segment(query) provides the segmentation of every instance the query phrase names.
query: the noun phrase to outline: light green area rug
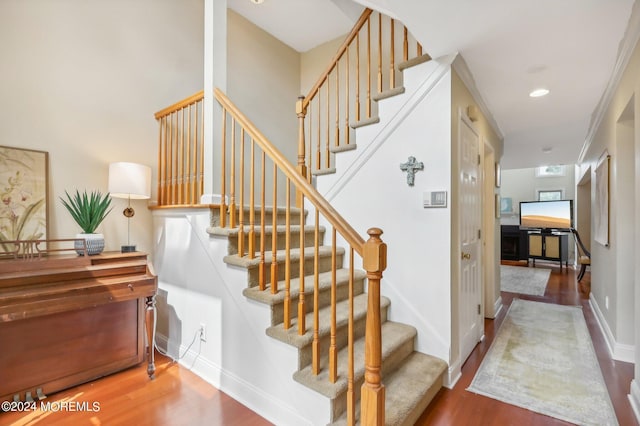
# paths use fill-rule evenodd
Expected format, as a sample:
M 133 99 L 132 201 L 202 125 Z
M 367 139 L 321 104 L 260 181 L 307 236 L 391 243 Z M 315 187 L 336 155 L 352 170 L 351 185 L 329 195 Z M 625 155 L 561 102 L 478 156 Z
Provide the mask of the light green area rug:
M 581 308 L 514 299 L 496 337 L 475 376 L 468 390 L 501 401 L 556 418 L 580 425 L 618 425 Z
M 501 291 L 539 296 L 544 295 L 551 270 L 546 268 L 540 268 L 503 265 L 500 266 L 501 278 Z

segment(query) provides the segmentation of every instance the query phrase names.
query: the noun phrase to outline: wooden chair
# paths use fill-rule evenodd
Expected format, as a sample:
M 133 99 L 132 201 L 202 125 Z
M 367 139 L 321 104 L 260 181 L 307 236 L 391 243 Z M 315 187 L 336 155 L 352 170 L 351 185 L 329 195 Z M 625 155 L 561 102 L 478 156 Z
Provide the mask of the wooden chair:
M 575 228 L 571 228 L 571 232 L 572 232 L 575 238 L 578 248 L 578 263 L 580 266 L 580 270 L 577 279 L 579 283 L 584 275 L 588 266 L 590 266 L 590 252 L 586 248 L 581 240 L 578 232 Z

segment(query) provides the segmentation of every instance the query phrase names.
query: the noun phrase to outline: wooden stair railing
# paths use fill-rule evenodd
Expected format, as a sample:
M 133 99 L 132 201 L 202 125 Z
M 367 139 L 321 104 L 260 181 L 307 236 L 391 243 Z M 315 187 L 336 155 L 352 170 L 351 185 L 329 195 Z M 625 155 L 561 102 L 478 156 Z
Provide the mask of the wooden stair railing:
M 259 258 L 258 285 L 261 291 L 278 292 L 278 268 L 284 263 L 285 300 L 283 328 L 290 329 L 293 307 L 290 300 L 291 261 L 290 257 L 291 217 L 295 214 L 300 214 L 300 224 L 304 224 L 304 202 L 297 211 L 292 205 L 292 187 L 302 201 L 307 200 L 312 207 L 315 227 L 313 247 L 315 251 L 312 271 L 305 272 L 305 261 L 299 263 L 298 334 L 313 333 L 312 370 L 316 376 L 321 370 L 318 315 L 319 274 L 318 261 L 319 233 L 321 216 L 331 225 L 332 275 L 331 343 L 329 349 L 328 371 L 329 381 L 337 381 L 337 333 L 335 299 L 336 285 L 335 270 L 342 265 L 336 265 L 336 241 L 338 234 L 349 245 L 350 285 L 350 309 L 347 335 L 349 356 L 347 402 L 348 424 L 355 424 L 354 355 L 353 281 L 354 277 L 354 252 L 361 256 L 368 280 L 368 304 L 365 341 L 365 379 L 361 391 L 361 423 L 368 425 L 384 425 L 384 387 L 381 381 L 381 344 L 380 281 L 386 265 L 386 244 L 379 238 L 383 231 L 375 227 L 368 230 L 369 238 L 366 242 L 310 184 L 282 154 L 236 107 L 223 92 L 216 88 L 214 96 L 223 108 L 222 120 L 221 198 L 219 226 L 223 228 L 238 228 L 238 256 L 250 259 Z M 278 199 L 278 188 L 284 187 L 285 221 L 285 259 L 277 259 L 276 207 Z M 306 325 L 305 277 L 313 276 L 314 294 L 313 312 L 314 324 Z M 266 194 L 271 198 L 273 212 L 271 224 L 266 223 Z M 271 248 L 265 247 L 265 230 L 266 226 L 273 226 Z M 305 232 L 300 232 L 300 259 L 304 258 Z M 261 232 L 260 247 L 256 247 L 256 232 Z M 256 201 L 256 185 L 259 185 L 259 201 Z M 254 216 L 259 208 L 259 220 Z M 245 208 L 249 217 L 245 218 Z
M 300 97 L 295 105 L 299 124 L 298 157 L 298 172 L 310 181 L 312 175 L 330 171 L 332 166 L 331 153 L 355 148 L 350 139 L 350 127 L 363 124 L 372 120 L 372 101 L 375 96 L 372 92 L 372 83 L 379 94 L 386 92 L 393 93 L 394 89 L 399 89 L 397 69 L 400 64 L 423 57 L 428 60 L 428 55 L 423 55 L 422 46 L 410 34 L 405 26 L 397 20 L 366 8 L 326 69 L 305 97 Z
M 156 113 L 155 117 L 159 124 L 158 191 L 158 206 L 194 205 L 199 203 L 203 192 L 204 174 L 204 115 L 203 111 L 204 101 L 204 90 Z

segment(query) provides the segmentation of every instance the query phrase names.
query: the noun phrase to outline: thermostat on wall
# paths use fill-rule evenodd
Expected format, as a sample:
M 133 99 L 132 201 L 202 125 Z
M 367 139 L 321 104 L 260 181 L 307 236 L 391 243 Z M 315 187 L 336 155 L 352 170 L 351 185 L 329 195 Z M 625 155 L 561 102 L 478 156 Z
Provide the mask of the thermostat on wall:
M 429 192 L 423 192 L 423 208 L 446 207 L 447 205 L 447 191 L 433 191 Z

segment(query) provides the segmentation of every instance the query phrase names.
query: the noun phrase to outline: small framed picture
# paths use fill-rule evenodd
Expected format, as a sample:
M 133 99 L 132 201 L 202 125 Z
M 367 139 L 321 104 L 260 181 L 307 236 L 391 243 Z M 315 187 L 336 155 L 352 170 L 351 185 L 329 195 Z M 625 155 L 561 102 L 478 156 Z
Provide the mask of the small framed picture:
M 501 199 L 499 194 L 495 194 L 495 207 L 494 205 L 495 212 L 495 216 L 496 218 L 500 218 L 501 216 Z
M 495 164 L 495 187 L 498 187 L 498 189 L 501 185 L 501 168 L 499 163 L 497 161 Z

